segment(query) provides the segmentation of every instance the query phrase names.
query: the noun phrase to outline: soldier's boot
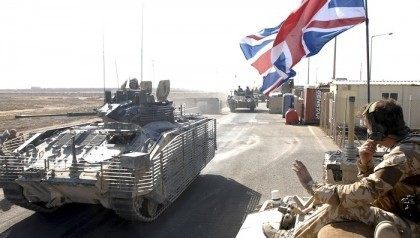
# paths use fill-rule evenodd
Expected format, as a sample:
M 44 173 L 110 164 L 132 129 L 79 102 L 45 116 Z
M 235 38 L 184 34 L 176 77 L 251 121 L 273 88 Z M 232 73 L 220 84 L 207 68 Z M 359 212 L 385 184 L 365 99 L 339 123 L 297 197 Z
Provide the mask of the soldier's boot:
M 374 238 L 380 238 L 384 237 L 389 238 L 401 238 L 401 236 L 398 231 L 398 230 L 394 224 L 388 221 L 383 221 L 379 223 L 376 226 L 374 233 Z
M 262 225 L 262 229 L 264 234 L 267 238 L 278 238 L 280 237 L 280 233 L 281 231 L 276 229 L 269 224 L 270 223 L 265 223 Z

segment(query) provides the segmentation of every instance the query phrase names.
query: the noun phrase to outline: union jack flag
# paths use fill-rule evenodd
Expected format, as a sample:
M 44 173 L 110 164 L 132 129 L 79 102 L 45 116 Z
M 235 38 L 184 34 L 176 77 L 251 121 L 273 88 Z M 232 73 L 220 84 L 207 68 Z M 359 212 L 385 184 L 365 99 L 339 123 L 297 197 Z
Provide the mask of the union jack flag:
M 241 40 L 240 45 L 245 57 L 250 63 L 259 73 L 263 79 L 263 83 L 260 89 L 264 94 L 267 94 L 282 84 L 287 81 L 296 74 L 292 69 L 287 77 L 281 77 L 274 67 L 271 61 L 271 50 L 273 46 L 273 43 L 280 28 L 281 24 L 275 27 L 264 29 L 252 35 L 247 36 Z
M 241 42 L 240 46 L 247 60 L 250 61 L 252 66 L 256 68 L 264 80 L 262 89 L 265 94 L 269 94 L 273 90 L 278 87 L 296 74 L 292 69 L 304 56 L 309 57 L 318 53 L 326 43 L 341 33 L 364 21 L 365 19 L 364 0 L 304 0 L 301 5 L 296 11 L 292 12 L 284 22 L 277 27 L 265 29 L 256 34 L 245 37 Z

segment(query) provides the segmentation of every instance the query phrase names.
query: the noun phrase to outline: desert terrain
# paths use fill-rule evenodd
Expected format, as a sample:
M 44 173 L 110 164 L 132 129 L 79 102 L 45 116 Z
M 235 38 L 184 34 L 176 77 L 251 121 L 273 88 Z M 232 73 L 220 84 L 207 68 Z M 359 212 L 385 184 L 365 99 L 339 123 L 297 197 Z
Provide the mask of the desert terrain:
M 22 118 L 15 119 L 15 115 L 29 115 L 52 114 L 62 114 L 74 112 L 94 112 L 95 109 L 103 105 L 104 98 L 102 89 L 22 89 L 18 90 L 0 90 L 0 133 L 7 129 L 15 129 L 22 133 L 26 133 L 48 127 L 52 127 L 64 124 L 76 124 L 87 121 L 99 119 L 94 116 L 73 117 L 61 116 Z M 179 90 L 174 89 L 170 94 L 168 99 L 174 101 L 175 105 L 179 105 L 187 98 L 202 98 L 217 97 L 223 102 L 226 96 L 224 93 L 215 93 L 191 91 Z

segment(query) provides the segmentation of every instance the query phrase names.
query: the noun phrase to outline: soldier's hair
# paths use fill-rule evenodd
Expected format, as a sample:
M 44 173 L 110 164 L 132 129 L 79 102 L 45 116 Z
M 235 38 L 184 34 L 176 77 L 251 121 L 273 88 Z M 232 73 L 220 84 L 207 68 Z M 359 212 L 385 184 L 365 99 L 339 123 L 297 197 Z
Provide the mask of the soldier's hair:
M 375 123 L 379 124 L 386 128 L 386 135 L 395 135 L 399 137 L 404 137 L 410 133 L 410 129 L 406 125 L 403 116 L 403 111 L 400 105 L 398 105 L 394 99 L 382 99 L 377 102 L 374 111 L 372 112 L 374 117 Z M 367 106 L 361 109 L 365 110 Z M 373 123 L 370 120 L 369 123 Z

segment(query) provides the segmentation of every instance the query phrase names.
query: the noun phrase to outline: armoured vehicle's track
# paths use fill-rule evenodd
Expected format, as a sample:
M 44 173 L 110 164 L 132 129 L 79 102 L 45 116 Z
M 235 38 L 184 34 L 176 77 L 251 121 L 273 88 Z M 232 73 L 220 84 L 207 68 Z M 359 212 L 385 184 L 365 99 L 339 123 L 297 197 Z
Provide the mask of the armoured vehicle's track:
M 156 219 L 169 205 L 163 206 L 162 205 L 150 204 L 153 203 L 149 200 L 136 197 L 137 198 L 111 198 L 111 206 L 114 211 L 120 216 L 128 220 L 146 222 L 150 222 Z

